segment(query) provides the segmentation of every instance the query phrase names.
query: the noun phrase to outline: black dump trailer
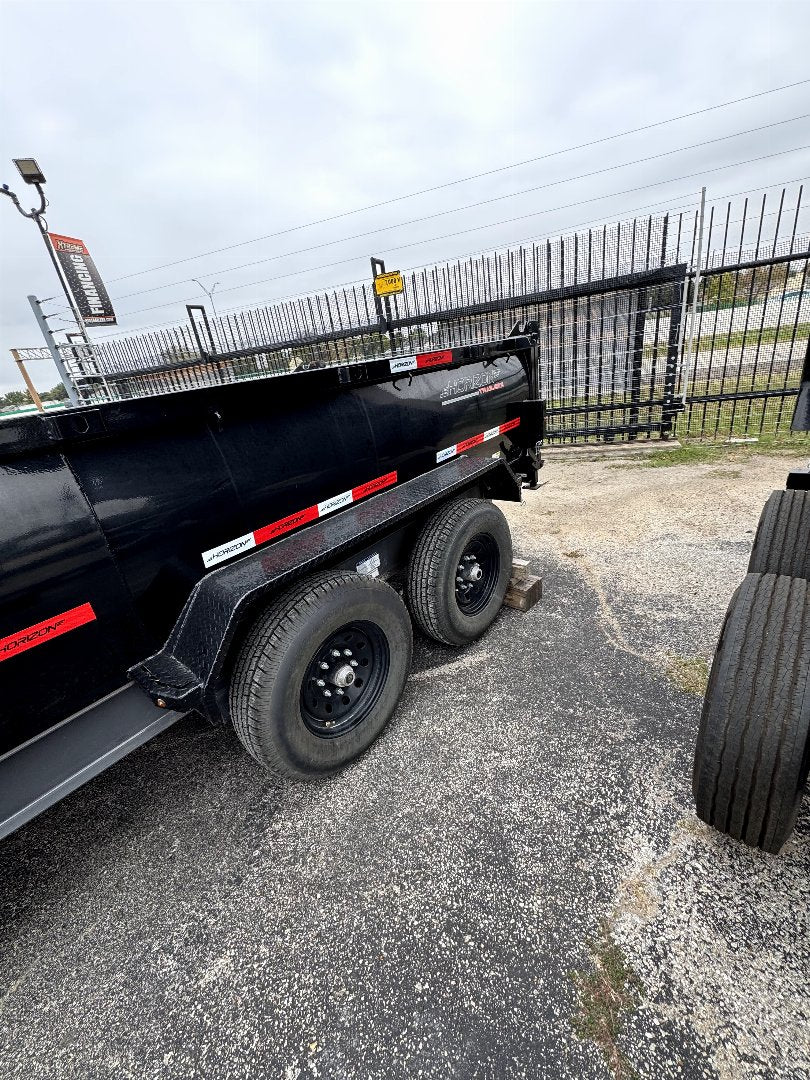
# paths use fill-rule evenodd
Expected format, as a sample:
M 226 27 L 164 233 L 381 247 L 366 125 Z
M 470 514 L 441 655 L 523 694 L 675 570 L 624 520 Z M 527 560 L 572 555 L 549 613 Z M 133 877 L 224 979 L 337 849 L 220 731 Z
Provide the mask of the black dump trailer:
M 785 489 L 771 493 L 759 521 L 746 578 L 732 597 L 720 635 L 706 693 L 694 762 L 693 789 L 698 815 L 709 824 L 735 838 L 774 854 L 780 851 L 793 832 L 806 789 L 810 762 L 810 468 L 790 472 Z M 810 341 L 792 425 L 794 431 L 810 432 Z
M 536 338 L 530 330 L 502 340 L 408 356 L 392 356 L 141 398 L 96 404 L 0 422 L 0 837 L 9 832 L 192 710 L 233 727 L 250 753 L 266 767 L 295 777 L 332 773 L 367 748 L 390 719 L 402 692 L 411 659 L 412 624 L 439 641 L 460 646 L 484 633 L 502 605 L 512 567 L 509 526 L 492 499 L 520 501 L 523 481 L 536 485 L 544 418 L 536 378 Z

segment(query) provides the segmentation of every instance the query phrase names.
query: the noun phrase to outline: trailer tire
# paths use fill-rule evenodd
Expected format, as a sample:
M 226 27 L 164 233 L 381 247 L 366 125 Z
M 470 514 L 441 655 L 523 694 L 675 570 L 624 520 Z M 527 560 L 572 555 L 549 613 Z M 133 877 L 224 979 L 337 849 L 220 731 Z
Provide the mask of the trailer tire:
M 230 713 L 237 735 L 250 754 L 271 772 L 303 778 L 332 774 L 365 751 L 384 729 L 398 705 L 410 666 L 413 634 L 408 614 L 398 594 L 383 581 L 348 572 L 329 572 L 304 580 L 280 596 L 254 623 L 237 657 L 230 685 Z M 316 678 L 322 678 L 323 688 L 317 687 Z
M 413 619 L 424 633 L 438 642 L 460 646 L 479 638 L 495 619 L 503 603 L 510 579 L 512 566 L 512 542 L 508 524 L 502 512 L 486 499 L 462 498 L 446 504 L 429 519 L 419 535 L 410 560 L 407 581 L 407 599 Z M 458 582 L 459 569 L 468 565 L 470 569 L 461 573 L 482 573 L 479 580 Z
M 749 574 L 732 598 L 715 655 L 705 699 L 694 763 L 693 788 L 698 816 L 713 827 L 762 850 L 778 854 L 793 830 L 807 781 L 810 748 L 810 581 L 784 576 Z
M 810 491 L 797 490 L 773 491 L 769 497 L 762 512 L 755 538 L 748 569 L 749 573 L 767 573 L 806 578 L 810 578 Z

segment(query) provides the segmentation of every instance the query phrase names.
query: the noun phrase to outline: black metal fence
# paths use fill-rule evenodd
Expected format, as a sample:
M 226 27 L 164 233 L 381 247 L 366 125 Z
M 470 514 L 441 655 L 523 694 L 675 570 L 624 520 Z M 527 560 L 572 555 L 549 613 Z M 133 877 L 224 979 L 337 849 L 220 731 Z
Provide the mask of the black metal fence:
M 212 318 L 201 305 L 189 306 L 187 324 L 135 334 L 115 335 L 94 342 L 92 349 L 62 346 L 63 354 L 84 397 L 136 396 L 390 354 L 396 355 L 505 337 L 516 324 L 538 323 L 542 392 L 548 403 L 549 439 L 560 441 L 632 439 L 681 435 L 717 438 L 788 430 L 810 329 L 810 295 L 807 278 L 810 241 L 800 185 L 752 204 L 743 196 L 710 207 L 705 216 L 689 211 L 614 223 L 564 237 L 407 271 L 404 292 L 381 301 L 370 281 Z

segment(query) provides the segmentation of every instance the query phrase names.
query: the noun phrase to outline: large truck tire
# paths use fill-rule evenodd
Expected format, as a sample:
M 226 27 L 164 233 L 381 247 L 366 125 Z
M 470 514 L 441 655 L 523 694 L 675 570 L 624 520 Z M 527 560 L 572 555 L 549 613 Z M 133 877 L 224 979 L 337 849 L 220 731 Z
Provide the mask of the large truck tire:
M 424 633 L 438 642 L 454 645 L 464 645 L 480 637 L 495 619 L 504 601 L 512 570 L 512 542 L 508 524 L 502 512 L 486 499 L 462 498 L 445 504 L 426 523 L 417 540 L 409 564 L 407 582 L 407 599 L 413 619 Z
M 706 693 L 694 763 L 693 788 L 698 816 L 713 827 L 762 850 L 778 854 L 793 830 L 807 781 L 810 754 L 810 581 L 785 576 L 749 574 L 733 596 L 720 637 Z
M 334 773 L 366 750 L 387 725 L 400 699 L 411 663 L 412 631 L 408 612 L 398 594 L 383 581 L 349 572 L 330 572 L 307 579 L 280 596 L 252 627 L 237 657 L 230 685 L 230 713 L 237 735 L 254 758 L 273 773 L 302 778 Z
M 769 573 L 795 577 L 810 578 L 810 491 L 797 490 L 773 491 L 765 504 L 757 530 L 748 568 L 749 573 Z

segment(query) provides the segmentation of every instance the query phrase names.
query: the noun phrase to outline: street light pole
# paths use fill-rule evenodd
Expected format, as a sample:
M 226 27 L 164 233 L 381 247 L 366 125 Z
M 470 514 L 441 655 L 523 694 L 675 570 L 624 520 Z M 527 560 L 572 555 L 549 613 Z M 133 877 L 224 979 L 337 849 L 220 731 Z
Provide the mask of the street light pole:
M 211 304 L 213 313 L 216 318 L 217 315 L 213 295 L 215 290 L 220 284 L 220 282 L 215 283 L 210 290 L 203 285 L 198 279 L 190 279 L 200 287 L 203 292 L 205 292 L 208 297 Z
M 46 179 L 33 159 L 15 159 L 15 163 L 24 181 L 34 187 L 40 197 L 40 206 L 27 211 L 23 209 L 16 194 L 5 184 L 0 187 L 0 192 L 10 198 L 21 215 L 34 221 L 42 238 L 75 321 L 86 343 L 91 345 L 86 325 L 73 296 L 63 275 L 48 235 L 48 227 L 44 215 L 48 203 L 42 187 Z

